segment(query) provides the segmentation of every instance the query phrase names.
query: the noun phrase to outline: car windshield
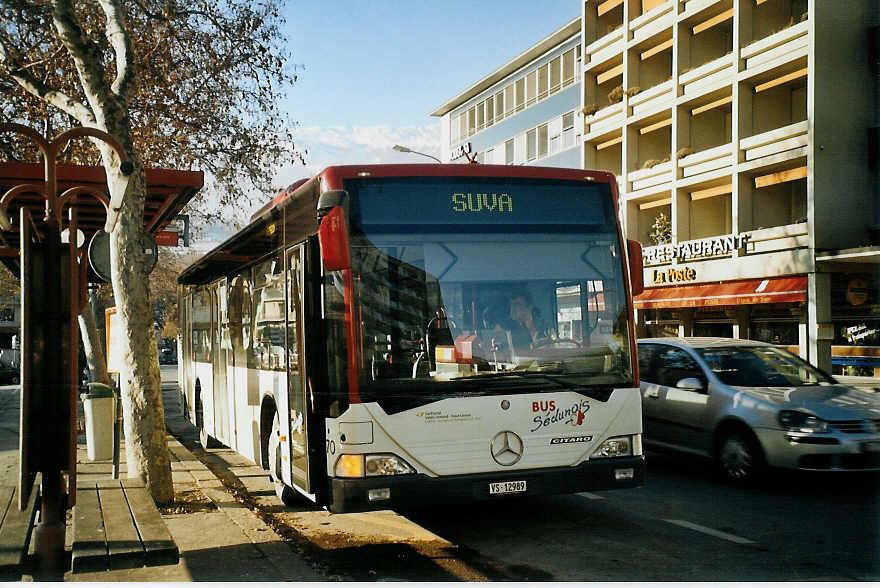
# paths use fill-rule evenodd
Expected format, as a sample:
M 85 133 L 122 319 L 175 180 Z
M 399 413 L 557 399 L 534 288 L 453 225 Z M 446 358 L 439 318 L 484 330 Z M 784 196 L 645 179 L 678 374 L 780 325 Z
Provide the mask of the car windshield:
M 774 387 L 828 385 L 835 383 L 805 361 L 786 350 L 768 346 L 733 346 L 723 347 L 697 348 L 696 352 L 702 357 L 712 371 L 723 383 L 733 386 L 762 387 Z

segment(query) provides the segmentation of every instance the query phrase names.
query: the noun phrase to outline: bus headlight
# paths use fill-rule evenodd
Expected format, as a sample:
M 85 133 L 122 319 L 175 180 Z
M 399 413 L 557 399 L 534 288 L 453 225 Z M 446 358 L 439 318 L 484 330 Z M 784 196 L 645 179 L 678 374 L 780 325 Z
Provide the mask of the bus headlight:
M 343 453 L 338 459 L 334 468 L 334 473 L 336 477 L 356 478 L 405 474 L 412 474 L 416 471 L 403 459 L 393 454 L 352 455 Z
M 380 476 L 406 474 L 412 474 L 416 472 L 410 465 L 401 458 L 392 454 L 381 454 L 377 455 L 369 455 L 365 456 L 366 468 L 366 476 Z
M 603 442 L 592 454 L 590 458 L 603 458 L 628 456 L 632 455 L 632 445 L 630 436 L 622 436 L 610 438 Z

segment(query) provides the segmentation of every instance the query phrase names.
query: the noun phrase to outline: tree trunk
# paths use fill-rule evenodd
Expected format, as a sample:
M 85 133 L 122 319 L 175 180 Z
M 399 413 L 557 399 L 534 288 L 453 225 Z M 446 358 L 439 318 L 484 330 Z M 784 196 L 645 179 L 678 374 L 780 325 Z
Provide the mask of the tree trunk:
M 107 385 L 112 385 L 108 372 L 104 351 L 104 346 L 97 328 L 95 315 L 96 299 L 94 294 L 90 292 L 89 297 L 90 304 L 86 305 L 79 317 L 79 324 L 84 353 L 87 360 L 90 377 L 90 381 L 103 383 Z
M 146 190 L 143 165 L 135 161 L 135 166 L 116 226 L 111 234 L 111 260 L 112 280 L 119 327 L 123 331 L 120 340 L 128 344 L 123 351 L 123 370 L 120 376 L 128 477 L 139 477 L 146 482 L 154 500 L 158 503 L 171 503 L 174 498 L 163 408 L 157 346 L 154 333 L 153 314 L 150 304 L 147 276 L 144 270 L 146 259 L 140 239 L 144 233 L 143 212 Z M 111 168 L 107 173 L 110 192 L 121 189 L 122 180 L 117 171 Z

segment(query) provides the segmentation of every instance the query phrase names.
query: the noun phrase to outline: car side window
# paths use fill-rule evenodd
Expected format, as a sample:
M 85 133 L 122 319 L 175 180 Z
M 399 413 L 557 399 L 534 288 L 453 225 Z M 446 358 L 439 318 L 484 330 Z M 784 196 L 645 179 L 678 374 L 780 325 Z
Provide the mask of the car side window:
M 676 385 L 682 378 L 696 378 L 705 383 L 705 378 L 703 373 L 696 361 L 684 350 L 674 347 L 664 346 L 658 353 L 656 360 L 657 370 L 656 378 L 658 384 L 669 387 L 676 387 Z
M 639 344 L 637 347 L 638 355 L 639 379 L 644 382 L 655 383 L 657 381 L 654 369 L 655 364 L 653 360 L 656 354 L 656 345 L 644 344 Z

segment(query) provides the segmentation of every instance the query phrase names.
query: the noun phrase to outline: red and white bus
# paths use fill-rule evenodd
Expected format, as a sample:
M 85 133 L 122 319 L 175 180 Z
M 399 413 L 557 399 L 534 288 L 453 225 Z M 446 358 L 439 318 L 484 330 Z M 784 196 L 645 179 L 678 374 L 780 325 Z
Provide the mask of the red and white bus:
M 181 324 L 179 381 L 186 414 L 200 430 L 203 445 L 221 442 L 267 469 L 285 503 L 301 495 L 335 512 L 365 511 L 444 502 L 626 488 L 643 484 L 642 423 L 630 287 L 641 290 L 641 251 L 637 243 L 625 244 L 617 219 L 618 204 L 615 177 L 604 172 L 550 168 L 471 165 L 374 165 L 332 167 L 285 190 L 251 218 L 250 224 L 185 270 L 179 277 Z

